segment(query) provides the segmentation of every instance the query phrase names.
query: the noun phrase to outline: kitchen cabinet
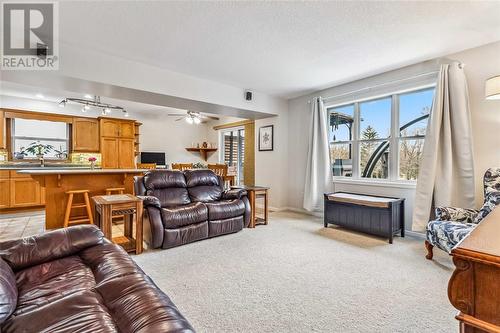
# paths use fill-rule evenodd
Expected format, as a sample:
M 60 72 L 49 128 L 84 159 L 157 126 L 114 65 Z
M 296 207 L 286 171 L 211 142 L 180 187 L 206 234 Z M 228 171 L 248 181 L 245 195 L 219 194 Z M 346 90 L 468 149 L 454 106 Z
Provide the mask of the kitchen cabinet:
M 118 150 L 119 168 L 134 168 L 135 166 L 134 160 L 135 156 L 134 151 L 134 139 L 119 139 L 118 142 Z
M 0 209 L 4 208 L 8 208 L 10 205 L 10 182 L 9 171 L 0 170 Z
M 130 138 L 134 138 L 135 128 L 134 121 L 128 121 L 116 119 L 104 118 L 99 118 L 100 120 L 101 132 L 101 136 L 110 137 Z
M 101 155 L 102 160 L 101 164 L 102 168 L 118 168 L 118 158 L 119 154 L 118 147 L 118 143 L 119 139 L 111 137 L 101 137 Z
M 136 127 L 134 121 L 127 121 L 115 119 L 103 118 L 99 118 L 101 142 L 102 168 L 135 168 L 135 147 Z
M 99 122 L 97 119 L 87 118 L 73 118 L 72 127 L 72 146 L 74 152 L 99 152 Z
M 6 170 L 0 170 L 0 209 L 24 207 L 31 207 L 44 205 L 45 202 L 43 189 L 37 181 L 33 180 L 30 176 L 18 174 L 15 170 L 8 171 Z
M 117 120 L 112 119 L 100 118 L 100 122 L 101 136 L 110 137 L 119 137 L 120 122 Z
M 10 206 L 11 208 L 41 205 L 40 186 L 37 182 L 30 177 L 28 178 L 10 178 Z

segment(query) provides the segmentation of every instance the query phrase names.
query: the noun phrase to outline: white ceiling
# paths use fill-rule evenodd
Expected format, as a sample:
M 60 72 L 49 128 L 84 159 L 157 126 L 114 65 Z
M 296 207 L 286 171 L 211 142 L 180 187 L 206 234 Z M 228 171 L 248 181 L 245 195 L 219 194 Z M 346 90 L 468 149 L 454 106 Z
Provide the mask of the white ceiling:
M 287 98 L 304 94 L 316 90 L 481 45 L 500 40 L 500 1 L 486 2 L 438 2 L 430 1 L 408 2 L 373 2 L 369 1 L 337 2 L 284 2 L 238 1 L 200 2 L 196 1 L 132 2 L 117 1 L 83 2 L 60 2 L 60 39 L 66 43 L 83 48 L 91 48 L 101 52 L 207 79 Z

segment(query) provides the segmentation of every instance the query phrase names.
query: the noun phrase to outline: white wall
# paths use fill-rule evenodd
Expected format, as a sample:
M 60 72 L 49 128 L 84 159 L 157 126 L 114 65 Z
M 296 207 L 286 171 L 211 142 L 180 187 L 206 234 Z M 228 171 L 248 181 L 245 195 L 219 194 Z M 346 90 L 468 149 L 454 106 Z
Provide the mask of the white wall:
M 314 96 L 328 97 L 384 83 L 389 83 L 399 79 L 437 70 L 440 63 L 449 61 L 448 59 L 458 60 L 465 63 L 469 89 L 473 131 L 476 168 L 476 190 L 478 194 L 477 205 L 482 203 L 482 176 L 485 169 L 491 166 L 500 166 L 500 151 L 494 135 L 500 130 L 500 101 L 484 101 L 484 82 L 486 78 L 500 74 L 500 42 L 480 47 L 447 56 L 446 59 L 437 59 L 414 65 L 372 77 L 316 92 L 316 93 L 289 100 L 288 129 L 290 134 L 288 138 L 289 151 L 288 156 L 289 173 L 288 200 L 288 206 L 295 209 L 302 209 L 305 169 L 307 154 L 307 141 L 310 116 L 310 106 L 307 102 Z M 384 195 L 398 196 L 406 198 L 406 225 L 409 230 L 413 210 L 414 190 L 410 187 L 376 186 L 340 183 L 335 185 L 335 190 L 339 190 Z M 374 96 L 393 91 L 399 87 L 408 87 L 416 83 L 411 80 L 387 85 L 357 94 L 363 97 Z M 430 75 L 414 79 L 422 84 L 428 83 L 434 77 Z M 346 96 L 339 99 L 346 101 L 353 96 Z

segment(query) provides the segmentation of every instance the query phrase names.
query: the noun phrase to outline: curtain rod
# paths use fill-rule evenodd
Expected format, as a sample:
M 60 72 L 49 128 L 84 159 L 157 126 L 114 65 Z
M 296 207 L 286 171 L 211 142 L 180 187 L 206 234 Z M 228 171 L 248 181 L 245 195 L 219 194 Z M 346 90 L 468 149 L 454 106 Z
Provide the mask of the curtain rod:
M 336 95 L 330 96 L 323 98 L 322 97 L 323 101 L 341 97 L 344 96 L 367 90 L 370 90 L 379 87 L 396 83 L 413 79 L 424 76 L 427 76 L 433 74 L 439 73 L 439 69 L 434 71 L 428 72 L 415 75 L 410 77 L 394 80 L 387 82 L 382 83 L 368 87 L 363 88 Z M 459 63 L 459 67 L 462 69 L 465 65 L 463 63 Z M 311 101 L 311 100 L 307 101 L 310 105 Z

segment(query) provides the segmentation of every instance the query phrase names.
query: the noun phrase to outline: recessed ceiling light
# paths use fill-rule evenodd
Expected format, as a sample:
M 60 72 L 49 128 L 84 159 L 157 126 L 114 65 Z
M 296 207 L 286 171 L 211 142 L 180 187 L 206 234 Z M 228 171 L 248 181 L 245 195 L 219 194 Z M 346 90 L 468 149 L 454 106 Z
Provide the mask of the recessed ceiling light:
M 84 97 L 84 98 L 88 99 L 92 99 L 93 97 L 93 96 L 89 94 L 85 94 Z
M 45 98 L 43 94 L 39 93 L 37 94 L 36 95 L 37 98 L 41 98 L 41 99 Z

